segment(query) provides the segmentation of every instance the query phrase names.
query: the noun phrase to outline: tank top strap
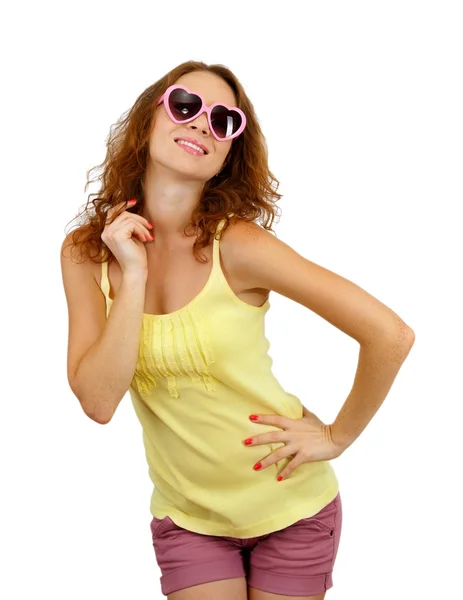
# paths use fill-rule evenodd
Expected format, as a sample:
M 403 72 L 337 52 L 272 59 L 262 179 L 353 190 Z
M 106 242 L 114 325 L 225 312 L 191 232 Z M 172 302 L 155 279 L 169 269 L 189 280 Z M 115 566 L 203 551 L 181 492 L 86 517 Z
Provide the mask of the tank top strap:
M 219 223 L 217 227 L 213 242 L 213 268 L 220 268 L 219 255 L 219 247 L 221 235 L 222 230 L 225 224 L 227 219 L 223 218 Z M 232 217 L 235 213 L 231 213 L 227 216 Z
M 109 295 L 110 287 L 108 275 L 108 262 L 106 261 L 101 263 L 102 267 L 101 276 L 100 287 L 106 298 L 109 299 Z M 103 249 L 102 248 L 101 255 L 103 258 L 104 253 Z
M 220 269 L 219 248 L 221 233 L 227 219 L 223 217 L 220 221 L 217 227 L 213 242 L 213 270 Z M 106 261 L 101 263 L 101 274 L 100 287 L 107 300 L 111 302 L 110 295 L 110 284 L 108 274 L 108 262 Z M 235 213 L 230 213 L 228 217 L 232 217 Z M 104 254 L 103 248 L 101 251 L 102 258 Z

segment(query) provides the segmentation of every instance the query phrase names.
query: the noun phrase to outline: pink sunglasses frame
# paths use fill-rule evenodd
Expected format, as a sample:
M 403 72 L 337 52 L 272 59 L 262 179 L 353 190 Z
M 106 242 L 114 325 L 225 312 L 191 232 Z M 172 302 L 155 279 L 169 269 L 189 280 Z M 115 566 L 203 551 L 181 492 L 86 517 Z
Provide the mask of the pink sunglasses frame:
M 221 142 L 233 139 L 239 136 L 245 128 L 246 124 L 246 116 L 239 108 L 226 105 L 226 104 L 217 102 L 209 106 L 206 104 L 202 96 L 198 93 L 190 90 L 184 86 L 180 85 L 171 85 L 164 93 L 159 100 L 157 104 L 158 105 L 164 102 L 165 109 L 172 121 L 178 124 L 190 122 L 200 116 L 204 112 L 206 112 L 210 130 L 216 140 Z M 171 93 L 176 89 L 181 89 L 200 98 L 202 104 L 200 110 L 194 116 L 184 120 L 177 120 L 173 115 L 170 109 L 168 100 Z M 236 111 L 241 117 L 242 123 L 239 129 L 233 135 L 222 138 L 217 137 L 211 122 L 211 112 L 216 106 L 220 106 L 224 107 L 230 111 Z

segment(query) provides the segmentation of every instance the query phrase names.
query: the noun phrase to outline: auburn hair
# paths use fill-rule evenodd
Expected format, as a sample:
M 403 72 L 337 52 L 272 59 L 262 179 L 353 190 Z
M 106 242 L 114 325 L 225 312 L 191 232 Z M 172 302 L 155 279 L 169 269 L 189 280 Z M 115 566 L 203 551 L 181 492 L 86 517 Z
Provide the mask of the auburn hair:
M 220 220 L 226 217 L 225 229 L 231 221 L 238 220 L 255 221 L 260 218 L 264 228 L 273 232 L 272 225 L 278 210 L 275 203 L 283 196 L 277 192 L 280 183 L 269 170 L 267 145 L 252 104 L 235 75 L 226 66 L 219 64 L 208 65 L 200 61 L 188 61 L 177 66 L 142 92 L 133 105 L 111 128 L 106 144 L 107 148 L 106 157 L 103 163 L 87 171 L 87 181 L 84 192 L 93 181 L 100 181 L 100 192 L 89 194 L 87 203 L 83 211 L 84 218 L 72 233 L 70 245 L 79 249 L 83 260 L 90 259 L 96 264 L 113 259 L 113 254 L 100 237 L 106 224 L 106 209 L 133 198 L 138 200 L 134 207 L 126 209 L 131 212 L 141 214 L 144 201 L 144 174 L 149 154 L 149 140 L 154 124 L 158 100 L 169 86 L 173 85 L 182 75 L 196 71 L 205 71 L 213 73 L 226 81 L 236 96 L 238 106 L 246 115 L 246 126 L 241 135 L 234 139 L 222 171 L 205 183 L 199 202 L 192 212 L 190 225 L 185 228 L 185 236 L 197 234 L 192 253 L 199 262 L 207 262 L 207 258 L 199 250 L 208 245 Z M 90 174 L 97 169 L 102 169 L 101 174 L 94 179 L 89 179 Z M 187 234 L 187 227 L 192 227 L 193 233 Z

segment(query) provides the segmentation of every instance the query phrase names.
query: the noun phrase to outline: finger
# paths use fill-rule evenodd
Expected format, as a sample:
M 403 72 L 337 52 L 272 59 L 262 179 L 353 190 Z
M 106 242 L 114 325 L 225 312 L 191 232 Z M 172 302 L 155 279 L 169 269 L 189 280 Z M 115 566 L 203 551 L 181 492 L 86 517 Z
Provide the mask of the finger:
M 260 424 L 264 424 L 273 425 L 283 429 L 291 425 L 291 423 L 294 423 L 294 420 L 290 419 L 287 417 L 279 415 L 262 415 L 252 415 L 252 417 L 258 417 L 250 419 L 254 422 Z
M 136 203 L 129 200 L 128 201 L 124 201 L 111 206 L 106 210 L 107 214 L 108 215 L 112 214 L 123 208 L 123 207 L 128 208 L 134 207 Z
M 284 480 L 290 477 L 294 472 L 304 461 L 303 459 L 299 457 L 299 454 L 296 455 L 279 474 L 277 478 L 278 482 Z
M 120 215 L 124 214 L 124 204 L 126 203 L 121 203 L 119 204 L 111 207 L 106 211 L 106 215 L 105 224 L 108 225 L 112 224 Z
M 133 235 L 137 235 L 141 241 L 152 241 L 153 238 L 148 230 L 144 227 L 142 223 L 138 222 L 130 217 L 126 218 L 123 216 L 118 222 L 114 224 L 114 233 L 118 232 L 122 229 L 127 230 L 128 227 L 131 231 Z
M 136 213 L 129 213 L 125 212 L 124 215 L 141 223 L 147 228 L 150 229 L 154 227 L 154 225 L 148 221 L 149 220 L 144 217 Z
M 256 470 L 262 470 L 277 463 L 278 462 L 293 455 L 297 452 L 296 448 L 289 446 L 285 446 L 273 452 L 259 462 L 255 464 L 253 468 Z
M 115 210 L 119 207 L 120 209 L 125 203 L 120 203 L 108 211 L 108 215 L 105 224 L 110 225 L 117 220 L 116 228 L 118 227 L 123 223 L 126 227 L 128 219 L 130 222 L 136 221 L 139 225 L 135 228 L 139 233 L 141 228 L 141 237 L 142 241 L 152 241 L 153 237 L 149 230 L 154 226 L 144 217 L 135 213 L 130 213 L 123 209 L 119 214 L 115 214 Z
M 287 442 L 291 441 L 291 433 L 286 431 L 273 431 L 269 432 L 248 438 L 242 442 L 247 446 L 251 446 L 262 445 L 272 443 L 276 443 Z
M 130 213 L 123 211 L 119 216 L 119 222 L 124 222 L 125 224 L 128 220 L 131 221 L 135 221 L 138 223 L 149 233 L 149 230 L 155 227 L 144 217 L 135 213 Z
M 112 222 L 113 218 L 117 218 L 123 211 L 136 206 L 136 202 L 132 200 L 127 200 L 129 201 L 124 201 L 117 204 L 109 207 L 106 211 L 106 220 L 108 223 Z M 128 213 L 132 215 L 134 213 Z M 111 218 L 111 221 L 108 220 Z

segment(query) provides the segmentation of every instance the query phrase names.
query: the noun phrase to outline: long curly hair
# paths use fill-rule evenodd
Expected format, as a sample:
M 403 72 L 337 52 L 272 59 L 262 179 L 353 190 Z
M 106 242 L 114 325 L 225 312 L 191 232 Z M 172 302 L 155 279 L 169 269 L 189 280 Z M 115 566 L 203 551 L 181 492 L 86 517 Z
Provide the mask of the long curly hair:
M 174 68 L 163 77 L 143 91 L 134 104 L 111 128 L 106 144 L 107 150 L 105 162 L 87 171 L 87 181 L 84 192 L 93 181 L 100 181 L 100 191 L 89 195 L 80 224 L 72 233 L 70 246 L 80 249 L 83 260 L 89 259 L 96 264 L 113 259 L 113 254 L 100 237 L 106 222 L 106 210 L 119 203 L 136 197 L 138 202 L 127 211 L 140 214 L 144 204 L 144 176 L 149 153 L 149 139 L 154 125 L 157 102 L 167 88 L 175 83 L 182 75 L 195 71 L 207 71 L 218 75 L 228 83 L 236 95 L 238 107 L 246 114 L 247 126 L 241 135 L 234 139 L 222 171 L 205 183 L 199 202 L 192 212 L 190 225 L 184 229 L 187 236 L 197 234 L 192 253 L 199 262 L 207 262 L 207 258 L 199 250 L 208 245 L 221 218 L 227 219 L 223 229 L 233 220 L 255 221 L 260 218 L 265 229 L 273 232 L 272 225 L 278 210 L 276 202 L 283 196 L 277 192 L 280 183 L 269 170 L 267 145 L 252 104 L 235 75 L 226 66 L 219 64 L 208 65 L 199 61 L 187 61 Z M 89 179 L 91 172 L 102 168 L 102 173 L 94 179 Z M 193 228 L 193 234 L 186 233 L 189 226 Z

